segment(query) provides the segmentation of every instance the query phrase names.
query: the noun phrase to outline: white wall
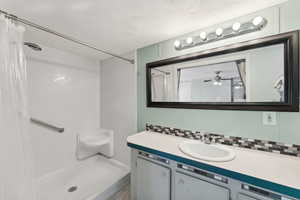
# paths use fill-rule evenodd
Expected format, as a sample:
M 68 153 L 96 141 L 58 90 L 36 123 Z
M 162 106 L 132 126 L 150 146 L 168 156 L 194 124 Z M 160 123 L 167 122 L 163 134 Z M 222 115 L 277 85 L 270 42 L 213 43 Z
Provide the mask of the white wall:
M 40 177 L 46 174 L 77 163 L 75 156 L 76 134 L 81 133 L 85 130 L 95 128 L 99 128 L 100 116 L 99 112 L 100 88 L 99 62 L 98 61 L 85 58 L 58 50 L 42 46 L 44 51 L 38 52 L 26 48 L 26 52 L 28 59 L 29 94 L 30 112 L 31 116 L 49 123 L 65 128 L 65 133 L 59 133 L 31 124 L 30 132 L 32 140 L 36 170 L 35 176 Z
M 101 127 L 106 129 L 110 129 L 114 130 L 115 136 L 115 159 L 116 159 L 128 165 L 129 165 L 130 161 L 130 150 L 127 146 L 126 139 L 129 135 L 136 133 L 137 129 L 137 122 L 136 115 L 137 111 L 136 84 L 136 69 L 135 65 L 131 64 L 115 58 L 112 58 L 101 62 L 101 96 Z M 130 58 L 135 58 L 134 53 L 130 53 L 123 56 Z

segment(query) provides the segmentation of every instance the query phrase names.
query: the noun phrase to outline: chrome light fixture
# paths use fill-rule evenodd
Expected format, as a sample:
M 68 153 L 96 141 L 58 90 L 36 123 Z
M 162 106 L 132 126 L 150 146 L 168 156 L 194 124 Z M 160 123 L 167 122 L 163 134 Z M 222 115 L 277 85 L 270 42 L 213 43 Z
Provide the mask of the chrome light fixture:
M 257 16 L 251 20 L 243 23 L 237 22 L 233 23 L 231 27 L 218 28 L 214 31 L 209 33 L 203 31 L 198 35 L 194 36 L 190 36 L 185 39 L 180 40 L 176 40 L 174 43 L 174 48 L 177 50 L 181 50 L 194 47 L 197 46 L 221 40 L 238 36 L 258 31 L 260 31 L 267 25 L 267 21 L 264 17 L 260 16 Z
M 241 26 L 242 25 L 238 22 L 234 23 L 232 26 L 232 30 L 236 32 L 238 32 L 240 30 Z
M 215 34 L 219 37 L 221 37 L 223 34 L 223 29 L 221 28 L 217 28 Z
M 187 45 L 188 44 L 192 44 L 193 42 L 193 38 L 192 37 L 188 37 L 186 40 Z
M 178 40 L 177 39 L 174 43 L 174 47 L 177 48 L 179 48 L 181 46 L 181 42 Z
M 205 32 L 201 32 L 200 35 L 201 40 L 204 41 L 207 39 L 207 33 Z
M 256 17 L 255 17 L 252 22 L 254 26 L 258 27 L 263 25 L 264 23 L 264 18 L 260 16 Z
M 213 82 L 213 85 L 220 86 L 222 86 L 222 82 L 219 80 L 218 82 L 217 80 Z

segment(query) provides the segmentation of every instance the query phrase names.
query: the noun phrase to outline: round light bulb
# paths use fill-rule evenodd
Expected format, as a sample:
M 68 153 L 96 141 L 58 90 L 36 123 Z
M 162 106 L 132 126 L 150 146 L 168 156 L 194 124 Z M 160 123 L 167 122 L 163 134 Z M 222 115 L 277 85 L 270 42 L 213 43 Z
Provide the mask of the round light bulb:
M 252 22 L 254 26 L 259 26 L 263 23 L 264 19 L 263 17 L 259 16 L 258 16 L 254 18 Z
M 174 47 L 177 48 L 179 48 L 181 46 L 181 42 L 178 40 L 177 39 L 174 43 Z
M 241 26 L 242 25 L 238 22 L 237 22 L 232 25 L 232 29 L 237 32 L 238 30 L 239 32 L 239 30 Z
M 218 37 L 222 36 L 223 32 L 223 29 L 221 28 L 216 29 L 216 32 L 215 32 Z
M 188 37 L 186 40 L 187 45 L 188 44 L 192 44 L 193 42 L 193 38 L 192 37 Z
M 201 32 L 200 35 L 200 37 L 203 41 L 207 39 L 207 33 L 205 32 Z

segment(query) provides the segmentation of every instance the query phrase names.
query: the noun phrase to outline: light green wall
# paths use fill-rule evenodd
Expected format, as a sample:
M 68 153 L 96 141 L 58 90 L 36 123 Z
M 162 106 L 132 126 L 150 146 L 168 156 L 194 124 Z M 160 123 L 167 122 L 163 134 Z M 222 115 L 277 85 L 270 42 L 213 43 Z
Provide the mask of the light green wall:
M 148 123 L 193 130 L 208 131 L 229 135 L 271 140 L 289 143 L 295 143 L 300 144 L 300 113 L 277 113 L 277 126 L 266 126 L 262 124 L 262 112 L 256 111 L 230 111 L 183 109 L 149 108 L 146 107 L 146 68 L 145 64 L 149 62 L 175 56 L 179 54 L 184 54 L 189 52 L 175 52 L 172 45 L 173 40 L 166 41 L 137 50 L 137 62 L 138 74 L 137 78 L 138 110 L 138 130 L 141 131 L 145 129 L 145 124 Z M 261 14 L 269 19 L 269 23 L 265 31 L 259 35 L 252 34 L 243 38 L 238 38 L 227 43 L 232 43 L 264 36 L 293 30 L 300 29 L 300 0 L 289 0 L 288 2 L 280 6 L 264 10 L 249 16 L 238 18 L 242 21 L 258 14 Z M 223 46 L 222 42 L 214 45 L 217 46 Z M 201 47 L 200 48 L 188 51 L 199 51 Z M 230 20 L 229 24 L 233 22 Z M 210 27 L 215 28 L 216 26 Z M 212 46 L 206 47 L 211 48 Z

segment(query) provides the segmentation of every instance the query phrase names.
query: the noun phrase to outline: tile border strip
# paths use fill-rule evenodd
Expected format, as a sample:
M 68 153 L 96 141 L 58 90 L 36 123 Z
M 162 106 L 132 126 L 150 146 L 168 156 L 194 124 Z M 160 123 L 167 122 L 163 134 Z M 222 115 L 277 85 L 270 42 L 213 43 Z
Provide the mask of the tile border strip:
M 233 136 L 227 136 L 219 134 L 211 133 L 206 133 L 198 131 L 193 131 L 175 128 L 168 127 L 157 125 L 150 124 L 146 124 L 146 130 L 163 134 L 176 136 L 190 139 L 199 140 L 204 140 L 204 139 L 208 140 L 225 145 L 233 146 L 250 149 L 280 154 L 292 156 L 296 157 L 300 157 L 300 145 L 292 144 L 288 144 L 272 141 L 253 139 L 246 138 Z

